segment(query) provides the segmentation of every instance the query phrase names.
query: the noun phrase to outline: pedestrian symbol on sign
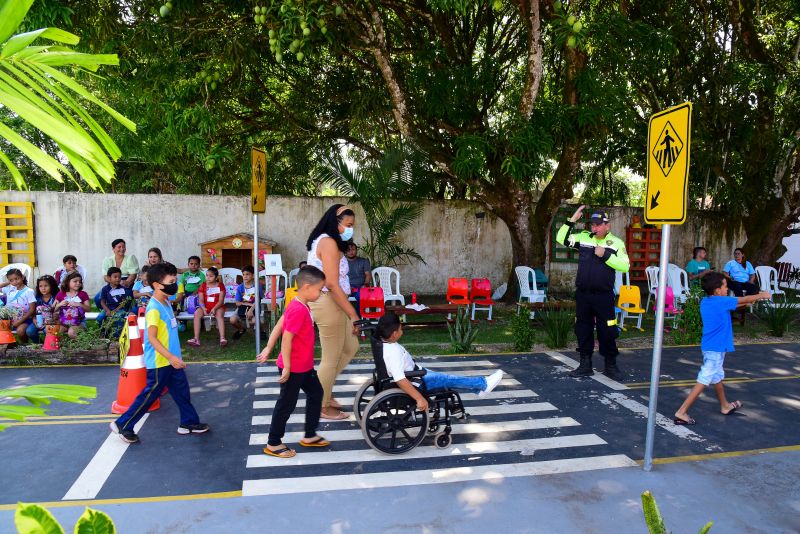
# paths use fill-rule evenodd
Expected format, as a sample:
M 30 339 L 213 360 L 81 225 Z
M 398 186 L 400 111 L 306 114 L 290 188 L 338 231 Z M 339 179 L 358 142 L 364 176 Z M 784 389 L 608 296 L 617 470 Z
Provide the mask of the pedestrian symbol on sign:
M 668 121 L 664 127 L 653 149 L 653 155 L 658 165 L 665 177 L 668 176 L 684 147 L 683 143 L 672 124 Z

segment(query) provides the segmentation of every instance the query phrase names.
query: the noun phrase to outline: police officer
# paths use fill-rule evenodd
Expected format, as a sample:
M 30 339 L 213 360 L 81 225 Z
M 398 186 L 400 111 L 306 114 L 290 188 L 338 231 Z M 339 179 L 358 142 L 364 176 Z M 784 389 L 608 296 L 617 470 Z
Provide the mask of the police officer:
M 615 271 L 627 272 L 629 268 L 629 261 L 623 241 L 610 233 L 610 225 L 607 213 L 598 210 L 591 215 L 591 231 L 576 231 L 574 227 L 586 206 L 582 205 L 558 231 L 556 241 L 560 244 L 579 250 L 579 260 L 576 284 L 576 322 L 575 329 L 580 357 L 580 366 L 570 373 L 574 377 L 592 376 L 593 372 L 591 359 L 594 348 L 594 329 L 596 324 L 599 344 L 599 351 L 605 360 L 604 374 L 610 378 L 617 380 L 624 376 L 615 363 L 618 353 L 615 340 L 618 335 L 614 298 Z

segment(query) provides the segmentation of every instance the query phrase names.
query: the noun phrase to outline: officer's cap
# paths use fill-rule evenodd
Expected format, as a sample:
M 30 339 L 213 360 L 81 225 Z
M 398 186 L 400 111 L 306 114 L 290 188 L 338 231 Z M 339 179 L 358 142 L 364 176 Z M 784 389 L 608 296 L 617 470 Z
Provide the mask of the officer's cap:
M 602 211 L 597 211 L 592 213 L 591 218 L 591 223 L 598 225 L 608 223 L 610 219 L 607 213 Z

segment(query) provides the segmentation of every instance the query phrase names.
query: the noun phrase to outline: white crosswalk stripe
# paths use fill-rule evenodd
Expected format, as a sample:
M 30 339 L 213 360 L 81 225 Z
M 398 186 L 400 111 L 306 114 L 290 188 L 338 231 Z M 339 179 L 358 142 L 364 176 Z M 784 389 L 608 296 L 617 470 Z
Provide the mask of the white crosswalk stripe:
M 558 407 L 539 398 L 538 394 L 507 373 L 496 390 L 483 397 L 470 393 L 461 393 L 469 419 L 465 421 L 454 420 L 452 426 L 453 444 L 443 449 L 434 447 L 430 436 L 413 450 L 401 455 L 386 455 L 370 449 L 353 417 L 343 421 L 321 421 L 319 434 L 333 443 L 330 447 L 309 449 L 296 445 L 303 436 L 306 400 L 302 394 L 295 411 L 290 417 L 283 441 L 299 452 L 291 459 L 276 458 L 263 454 L 260 449 L 267 443 L 268 429 L 280 390 L 276 368 L 272 366 L 257 367 L 255 382 L 252 424 L 254 430 L 248 443 L 255 448 L 247 458 L 248 480 L 243 481 L 242 495 L 264 495 L 352 489 L 390 487 L 484 480 L 635 466 L 635 462 L 625 455 L 608 454 L 608 443 L 597 435 L 579 431 L 580 423 L 573 418 L 559 415 Z M 350 364 L 334 384 L 334 395 L 347 409 L 352 405 L 355 393 L 365 381 L 372 380 L 373 363 Z M 465 376 L 486 376 L 502 365 L 486 360 L 455 360 L 421 361 L 421 366 L 440 372 Z M 420 461 L 420 468 L 407 463 L 398 471 L 397 462 Z M 592 451 L 584 457 L 580 451 Z

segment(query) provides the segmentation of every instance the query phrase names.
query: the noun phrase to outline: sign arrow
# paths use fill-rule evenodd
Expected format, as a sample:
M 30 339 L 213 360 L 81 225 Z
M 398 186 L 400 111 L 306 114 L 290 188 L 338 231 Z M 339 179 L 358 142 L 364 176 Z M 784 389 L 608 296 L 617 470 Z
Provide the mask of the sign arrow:
M 651 197 L 651 203 L 650 208 L 651 210 L 658 206 L 659 205 L 657 201 L 660 195 L 660 191 L 661 190 L 657 191 L 655 195 Z

